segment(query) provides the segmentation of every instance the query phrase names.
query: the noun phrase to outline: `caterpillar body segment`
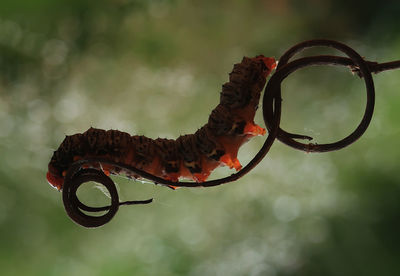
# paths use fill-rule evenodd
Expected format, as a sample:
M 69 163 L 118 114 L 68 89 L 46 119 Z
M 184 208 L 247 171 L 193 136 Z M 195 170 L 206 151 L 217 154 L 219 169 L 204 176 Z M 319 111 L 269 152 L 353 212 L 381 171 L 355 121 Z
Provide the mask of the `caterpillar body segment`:
M 254 123 L 254 118 L 258 105 L 261 91 L 265 84 L 267 75 L 276 67 L 275 59 L 262 56 L 252 58 L 244 57 L 241 63 L 235 64 L 233 70 L 229 75 L 229 82 L 224 84 L 220 96 L 220 102 L 210 115 L 207 123 L 193 134 L 182 135 L 175 140 L 162 138 L 153 139 L 143 136 L 132 136 L 127 133 L 116 130 L 106 130 L 91 128 L 85 132 L 67 136 L 53 155 L 48 167 L 47 180 L 54 187 L 61 191 L 66 172 L 73 162 L 82 159 L 99 159 L 126 164 L 137 168 L 159 177 L 173 181 L 177 181 L 181 178 L 191 179 L 197 182 L 204 182 L 215 168 L 222 165 L 238 170 L 242 168 L 237 156 L 239 148 L 252 137 L 265 134 L 266 130 Z M 139 177 L 128 172 L 121 172 L 119 168 L 98 162 L 90 166 L 103 170 L 107 174 L 119 174 L 124 173 L 131 177 Z

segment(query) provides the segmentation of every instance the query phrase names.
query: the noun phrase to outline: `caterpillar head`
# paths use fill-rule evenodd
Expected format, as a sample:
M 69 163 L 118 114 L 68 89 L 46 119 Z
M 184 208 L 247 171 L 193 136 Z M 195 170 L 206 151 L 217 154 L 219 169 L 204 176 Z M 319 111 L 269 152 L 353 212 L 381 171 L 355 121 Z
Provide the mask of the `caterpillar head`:
M 53 187 L 60 191 L 62 189 L 64 181 L 64 177 L 62 173 L 62 170 L 58 169 L 51 163 L 50 163 L 48 167 L 48 171 L 46 175 L 46 178 L 49 184 Z
M 277 64 L 276 60 L 272 57 L 264 57 L 263 55 L 259 55 L 254 58 L 256 60 L 261 60 L 265 67 L 265 69 L 263 73 L 264 77 L 266 77 L 270 74 L 272 70 L 276 68 Z

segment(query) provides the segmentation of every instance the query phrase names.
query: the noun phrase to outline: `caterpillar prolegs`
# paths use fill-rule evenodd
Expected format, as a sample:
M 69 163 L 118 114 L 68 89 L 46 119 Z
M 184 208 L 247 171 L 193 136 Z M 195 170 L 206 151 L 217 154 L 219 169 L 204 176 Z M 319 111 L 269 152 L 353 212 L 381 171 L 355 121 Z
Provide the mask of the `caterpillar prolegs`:
M 89 129 L 85 132 L 67 136 L 53 155 L 48 166 L 47 179 L 50 184 L 58 190 L 62 189 L 66 172 L 73 162 L 82 159 L 96 159 L 107 160 L 132 166 L 159 177 L 176 182 L 181 178 L 185 178 L 200 182 L 204 182 L 216 167 L 224 165 L 237 170 L 242 168 L 237 156 L 240 146 L 254 136 L 263 135 L 267 131 L 254 123 L 254 117 L 257 110 L 261 91 L 266 83 L 266 78 L 276 65 L 274 59 L 260 55 L 253 58 L 244 57 L 240 63 L 235 65 L 229 76 L 229 81 L 223 85 L 220 97 L 220 102 L 210 115 L 207 123 L 193 134 L 183 135 L 175 140 L 162 138 L 154 139 L 143 136 L 132 136 L 127 133 L 116 130 Z M 116 167 L 98 162 L 92 166 L 102 169 L 106 174 L 116 174 L 123 173 Z

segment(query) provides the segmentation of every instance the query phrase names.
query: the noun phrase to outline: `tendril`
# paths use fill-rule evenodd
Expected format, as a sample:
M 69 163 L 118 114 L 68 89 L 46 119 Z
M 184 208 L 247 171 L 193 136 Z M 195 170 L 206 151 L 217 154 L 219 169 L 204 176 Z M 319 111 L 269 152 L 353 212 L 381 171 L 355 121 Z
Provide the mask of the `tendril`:
M 103 159 L 90 159 L 75 161 L 68 170 L 63 187 L 63 202 L 67 213 L 73 221 L 85 227 L 98 227 L 104 225 L 112 219 L 118 210 L 120 205 L 147 204 L 152 202 L 152 199 L 145 200 L 120 202 L 117 190 L 113 181 L 100 170 L 96 169 L 83 169 L 83 165 L 98 163 L 111 165 L 161 185 L 179 187 L 211 187 L 235 181 L 242 177 L 253 169 L 267 154 L 276 138 L 283 143 L 296 149 L 308 152 L 327 152 L 341 149 L 353 143 L 363 135 L 368 127 L 374 111 L 375 91 L 372 74 L 400 68 L 400 61 L 381 63 L 366 61 L 353 49 L 346 45 L 336 41 L 320 39 L 305 41 L 294 46 L 285 52 L 281 57 L 275 72 L 267 83 L 263 97 L 263 118 L 268 131 L 268 136 L 262 147 L 250 162 L 238 172 L 226 177 L 200 183 L 194 182 L 175 182 L 169 181 L 128 165 Z M 302 143 L 294 139 L 307 140 L 313 140 L 310 136 L 290 133 L 280 128 L 281 110 L 281 84 L 284 79 L 297 70 L 308 66 L 337 65 L 349 67 L 351 71 L 363 79 L 366 87 L 367 101 L 363 117 L 356 129 L 346 137 L 330 144 Z M 78 199 L 76 192 L 80 185 L 90 181 L 95 181 L 105 186 L 111 196 L 111 205 L 100 207 L 90 207 L 84 204 Z M 297 53 L 307 48 L 320 46 L 334 48 L 344 53 L 347 57 L 325 55 L 311 56 L 288 61 Z M 99 216 L 91 216 L 83 212 L 107 212 Z

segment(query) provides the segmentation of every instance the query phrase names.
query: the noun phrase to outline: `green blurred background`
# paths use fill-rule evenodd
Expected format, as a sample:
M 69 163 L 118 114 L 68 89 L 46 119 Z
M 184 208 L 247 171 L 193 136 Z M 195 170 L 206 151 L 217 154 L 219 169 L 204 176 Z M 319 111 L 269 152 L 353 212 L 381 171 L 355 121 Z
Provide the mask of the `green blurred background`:
M 1 0 L 0 9 L 0 275 L 338 275 L 400 275 L 400 181 L 398 161 L 400 156 L 400 117 L 399 70 L 375 75 L 377 94 L 376 111 L 369 129 L 358 142 L 340 151 L 322 154 L 305 154 L 276 142 L 265 160 L 251 173 L 237 182 L 215 188 L 170 190 L 162 187 L 116 178 L 122 200 L 154 198 L 154 203 L 147 206 L 123 207 L 110 223 L 99 229 L 85 229 L 74 224 L 64 212 L 60 194 L 46 184 L 45 175 L 50 157 L 66 135 L 85 131 L 91 126 L 107 129 L 111 128 L 148 136 L 175 138 L 181 134 L 192 133 L 206 122 L 210 111 L 218 102 L 222 84 L 226 82 L 233 65 L 243 57 L 261 54 L 278 57 L 290 46 L 307 39 L 328 38 L 348 43 L 369 60 L 386 61 L 400 59 L 400 2 L 327 0 L 289 1 L 244 1 L 114 0 L 106 1 L 70 0 Z M 284 82 L 282 125 L 286 130 L 311 135 L 321 144 L 342 138 L 359 123 L 365 104 L 364 83 L 342 68 L 318 67 L 301 70 Z M 99 190 L 88 184 L 79 193 L 90 204 L 104 204 L 108 200 Z M 241 149 L 239 158 L 244 165 L 260 147 L 265 138 L 257 137 Z M 222 168 L 213 173 L 214 178 L 230 174 L 229 170 Z M 262 125 L 261 115 L 257 113 L 256 122 Z M 335 53 L 321 48 L 319 53 Z

